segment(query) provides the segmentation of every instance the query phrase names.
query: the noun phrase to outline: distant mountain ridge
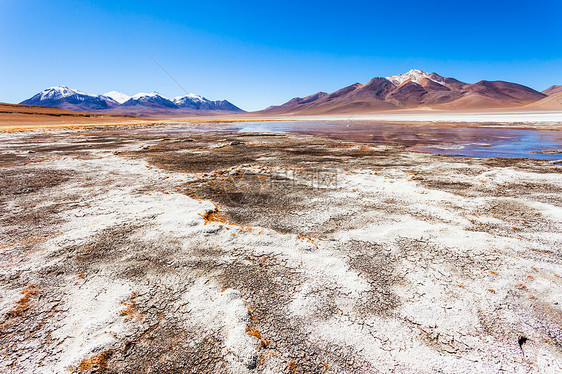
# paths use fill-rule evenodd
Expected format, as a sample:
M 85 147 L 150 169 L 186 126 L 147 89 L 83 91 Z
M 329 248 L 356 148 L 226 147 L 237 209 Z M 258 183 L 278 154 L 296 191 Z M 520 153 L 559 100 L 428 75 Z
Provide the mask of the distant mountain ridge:
M 557 92 L 549 94 L 548 96 L 540 100 L 527 105 L 523 108 L 530 109 L 553 110 L 558 110 L 562 109 L 562 90 Z
M 294 98 L 284 104 L 268 108 L 260 112 L 264 114 L 294 114 L 298 115 L 319 114 L 342 114 L 363 113 L 387 110 L 425 107 L 443 109 L 473 109 L 519 107 L 543 99 L 547 95 L 525 86 L 514 83 L 499 81 L 482 81 L 472 84 L 466 83 L 453 78 L 447 78 L 435 73 L 427 73 L 417 69 L 413 69 L 404 74 L 386 77 L 377 77 L 364 84 L 358 83 L 345 87 L 332 93 L 321 92 L 302 98 Z
M 154 117 L 159 116 L 178 116 L 190 114 L 209 113 L 239 113 L 244 111 L 226 100 L 213 101 L 195 94 L 189 94 L 171 99 L 163 96 L 156 92 L 148 93 L 141 93 L 131 96 L 113 90 L 103 95 L 90 94 L 63 86 L 49 87 L 19 104 L 42 106 L 77 111 L 96 112 Z
M 541 92 L 544 94 L 549 96 L 556 93 L 562 92 L 562 85 L 554 85 L 543 91 Z

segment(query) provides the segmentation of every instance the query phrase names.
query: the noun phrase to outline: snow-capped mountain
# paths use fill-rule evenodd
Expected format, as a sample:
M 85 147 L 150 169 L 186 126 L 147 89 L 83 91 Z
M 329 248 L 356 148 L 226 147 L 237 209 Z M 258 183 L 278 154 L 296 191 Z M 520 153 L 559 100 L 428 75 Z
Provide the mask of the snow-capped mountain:
M 371 112 L 383 110 L 424 107 L 446 109 L 500 108 L 522 106 L 543 99 L 546 95 L 525 86 L 513 83 L 500 81 L 482 81 L 471 84 L 463 82 L 453 78 L 447 78 L 435 73 L 427 73 L 417 69 L 413 69 L 404 74 L 382 77 L 377 77 L 364 84 L 356 83 L 332 93 L 319 92 L 304 98 L 294 98 L 282 105 L 269 108 L 262 112 L 269 114 L 326 114 Z
M 36 105 L 50 107 L 54 107 L 62 109 L 82 111 L 92 111 L 107 110 L 115 107 L 119 105 L 119 103 L 110 97 L 99 95 L 88 94 L 65 86 L 58 86 L 45 89 L 32 97 L 20 103 L 20 104 L 31 105 Z
M 178 105 L 180 106 L 188 104 L 194 102 L 200 102 L 209 101 L 202 96 L 191 93 L 188 93 L 187 95 L 174 97 L 172 100 L 174 102 Z
M 430 74 L 417 69 L 413 69 L 404 74 L 386 77 L 387 80 L 391 81 L 395 85 L 399 86 L 405 82 L 409 81 L 410 82 L 414 82 L 419 84 L 424 78 L 434 82 L 438 84 L 445 84 L 444 78 L 434 73 Z
M 108 97 L 109 97 L 121 104 L 125 102 L 131 98 L 131 97 L 123 93 L 116 91 L 111 91 L 102 95 Z
M 156 92 L 148 93 L 139 93 L 132 96 L 116 91 L 112 91 L 102 95 L 93 95 L 63 86 L 59 86 L 46 89 L 21 103 L 22 104 L 52 107 L 78 111 L 98 112 L 144 116 L 179 116 L 201 112 L 224 112 L 235 113 L 244 111 L 225 100 L 219 101 L 213 101 L 192 93 L 170 99 Z
M 177 109 L 178 107 L 173 101 L 163 96 L 156 92 L 150 93 L 139 93 L 132 96 L 129 100 L 125 101 L 122 105 L 124 107 L 129 107 L 142 106 L 152 108 L 168 108 Z
M 177 106 L 181 108 L 186 108 L 198 110 L 215 111 L 219 111 L 240 112 L 241 110 L 229 102 L 225 100 L 220 101 L 215 101 L 209 100 L 201 96 L 191 93 L 184 96 L 176 97 L 172 99 Z

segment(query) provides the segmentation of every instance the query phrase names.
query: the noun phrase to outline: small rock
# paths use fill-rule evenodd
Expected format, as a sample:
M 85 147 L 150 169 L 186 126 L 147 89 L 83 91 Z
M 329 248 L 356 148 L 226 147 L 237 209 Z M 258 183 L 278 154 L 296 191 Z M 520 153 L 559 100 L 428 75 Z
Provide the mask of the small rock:
M 32 188 L 27 188 L 19 190 L 15 193 L 18 194 L 30 193 L 34 191 Z
M 258 356 L 253 356 L 250 362 L 247 366 L 247 367 L 249 370 L 253 370 L 257 368 L 258 358 Z

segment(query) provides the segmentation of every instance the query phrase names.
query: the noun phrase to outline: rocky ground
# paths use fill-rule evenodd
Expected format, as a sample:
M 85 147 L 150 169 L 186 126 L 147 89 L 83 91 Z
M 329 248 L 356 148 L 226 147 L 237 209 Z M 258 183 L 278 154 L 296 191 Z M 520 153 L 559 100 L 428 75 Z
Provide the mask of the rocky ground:
M 99 129 L 34 131 L 0 134 L 0 371 L 12 373 L 110 372 L 115 373 L 185 372 L 206 373 L 387 373 L 562 372 L 562 166 L 549 161 L 476 159 L 407 152 L 401 146 L 361 145 L 298 135 L 150 132 L 143 129 Z

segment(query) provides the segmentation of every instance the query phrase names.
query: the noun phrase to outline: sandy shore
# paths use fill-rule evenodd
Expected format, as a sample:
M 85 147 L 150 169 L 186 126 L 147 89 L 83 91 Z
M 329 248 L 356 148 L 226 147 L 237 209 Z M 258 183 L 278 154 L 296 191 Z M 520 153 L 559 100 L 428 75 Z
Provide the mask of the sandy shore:
M 0 325 L 0 372 L 59 372 L 338 373 L 472 373 L 476 372 L 555 373 L 562 372 L 562 166 L 547 161 L 515 159 L 474 159 L 407 152 L 400 146 L 369 146 L 297 135 L 148 133 L 98 128 L 0 133 L 1 210 Z

